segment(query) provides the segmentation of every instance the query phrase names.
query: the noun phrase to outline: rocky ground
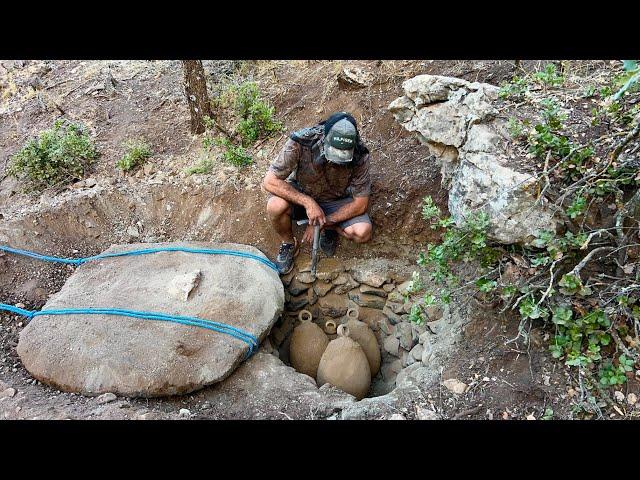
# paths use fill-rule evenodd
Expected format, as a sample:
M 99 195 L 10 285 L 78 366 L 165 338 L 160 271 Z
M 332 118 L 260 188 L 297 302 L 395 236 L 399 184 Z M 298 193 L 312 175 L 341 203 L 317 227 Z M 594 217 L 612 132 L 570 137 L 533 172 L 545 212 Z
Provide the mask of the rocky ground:
M 361 131 L 372 152 L 374 242 L 359 247 L 342 241 L 335 259 L 322 261 L 327 277 L 314 283 L 303 282 L 305 254 L 299 257 L 296 271 L 282 279 L 287 289 L 287 312 L 272 330 L 269 344 L 222 383 L 182 396 L 155 399 L 123 398 L 108 393 L 94 398 L 61 392 L 38 382 L 25 370 L 15 351 L 25 319 L 0 313 L 0 418 L 152 419 L 223 418 L 329 418 L 478 419 L 573 418 L 576 399 L 576 379 L 548 355 L 542 327 L 533 327 L 529 346 L 516 341 L 518 322 L 472 298 L 456 298 L 450 310 L 430 312 L 431 322 L 419 329 L 407 321 L 407 306 L 398 301 L 422 244 L 434 236 L 419 214 L 421 199 L 428 194 L 446 211 L 447 195 L 429 149 L 399 125 L 385 107 L 402 94 L 401 82 L 420 73 L 442 74 L 498 85 L 514 73 L 512 61 L 205 62 L 213 95 L 224 82 L 253 77 L 275 105 L 278 117 L 289 131 L 312 123 L 337 109 L 352 111 L 361 124 Z M 263 209 L 265 196 L 258 186 L 270 159 L 285 140 L 285 134 L 257 144 L 252 150 L 255 164 L 242 170 L 223 164 L 215 152 L 202 149 L 201 138 L 188 134 L 188 109 L 182 93 L 180 62 L 0 61 L 0 242 L 66 257 L 95 254 L 115 243 L 175 241 L 229 241 L 251 244 L 273 257 L 278 246 Z M 311 309 L 317 322 L 331 317 L 340 321 L 349 306 L 355 305 L 376 334 L 382 351 L 383 368 L 367 399 L 359 402 L 333 388 L 317 388 L 313 380 L 288 367 L 286 342 L 300 308 Z M 28 139 L 60 117 L 83 121 L 90 129 L 102 154 L 88 177 L 62 191 L 47 191 L 38 196 L 24 194 L 15 179 L 3 175 L 10 156 Z M 37 309 L 62 287 L 74 268 L 0 255 L 0 301 Z M 122 174 L 114 167 L 126 139 L 143 136 L 152 144 L 154 154 L 144 168 L 131 175 Z M 639 416 L 636 394 L 620 390 L 616 405 L 605 414 L 614 418 Z M 184 169 L 205 158 L 214 161 L 213 173 L 188 176 Z M 344 69 L 361 69 L 363 85 L 350 84 Z M 590 73 L 607 63 L 592 62 Z M 523 62 L 523 68 L 534 68 L 537 62 Z

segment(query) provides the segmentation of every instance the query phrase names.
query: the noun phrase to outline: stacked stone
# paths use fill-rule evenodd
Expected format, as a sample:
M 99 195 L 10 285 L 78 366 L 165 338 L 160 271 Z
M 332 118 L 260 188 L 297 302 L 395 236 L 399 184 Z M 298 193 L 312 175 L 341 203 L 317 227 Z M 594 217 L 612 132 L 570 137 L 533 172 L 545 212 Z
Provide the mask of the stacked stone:
M 311 258 L 305 254 L 299 254 L 292 272 L 282 277 L 285 288 L 285 313 L 272 329 L 270 340 L 282 360 L 288 362 L 289 339 L 292 331 L 298 323 L 297 317 L 300 310 L 305 309 L 312 313 L 314 321 L 324 330 L 326 320 L 332 320 L 339 324 L 347 322 L 346 312 L 350 308 L 357 308 L 360 321 L 365 322 L 373 331 L 381 348 L 382 369 L 374 381 L 374 394 L 384 394 L 394 388 L 397 375 L 405 368 L 418 362 L 428 363 L 432 353 L 430 333 L 427 327 L 414 325 L 408 318 L 412 303 L 406 302 L 404 295 L 409 283 L 405 278 L 398 278 L 392 273 L 368 266 L 356 266 L 349 268 L 336 258 L 323 258 L 318 262 L 315 281 L 311 274 Z M 442 311 L 432 306 L 428 312 L 430 322 L 442 318 Z

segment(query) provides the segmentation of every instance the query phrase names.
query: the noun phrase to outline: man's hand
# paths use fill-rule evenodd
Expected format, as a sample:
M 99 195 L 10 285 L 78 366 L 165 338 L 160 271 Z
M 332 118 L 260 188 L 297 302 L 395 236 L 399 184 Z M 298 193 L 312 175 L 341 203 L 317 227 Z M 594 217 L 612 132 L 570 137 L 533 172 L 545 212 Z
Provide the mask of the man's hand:
M 307 228 L 306 228 L 301 241 L 302 245 L 307 243 L 312 244 L 313 240 L 314 232 L 314 227 L 311 225 L 307 225 Z
M 309 227 L 317 225 L 323 226 L 326 222 L 325 214 L 316 201 L 311 198 L 306 207 L 306 213 L 309 220 Z M 308 227 L 307 231 L 310 229 Z M 305 232 L 306 237 L 307 232 Z

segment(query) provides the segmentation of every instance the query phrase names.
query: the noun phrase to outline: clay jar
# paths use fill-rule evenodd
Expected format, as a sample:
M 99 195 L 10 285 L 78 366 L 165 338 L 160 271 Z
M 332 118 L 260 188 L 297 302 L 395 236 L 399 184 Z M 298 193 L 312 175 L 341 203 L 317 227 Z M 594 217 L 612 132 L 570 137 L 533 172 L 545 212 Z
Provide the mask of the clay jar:
M 372 377 L 376 375 L 380 369 L 381 359 L 380 348 L 374 333 L 366 323 L 357 320 L 358 312 L 354 309 L 350 309 L 347 313 L 348 320 L 346 323 L 350 333 L 350 338 L 356 341 L 363 349 L 369 363 Z
M 330 342 L 321 358 L 317 373 L 318 386 L 328 383 L 354 396 L 359 400 L 366 396 L 369 390 L 371 382 L 371 372 L 367 358 L 361 346 L 354 340 L 349 337 L 349 328 L 345 325 L 338 325 L 338 338 Z
M 302 310 L 299 314 L 300 325 L 295 328 L 291 336 L 290 345 L 290 363 L 297 371 L 310 376 L 315 379 L 321 358 L 329 342 L 328 338 L 319 326 L 312 322 L 312 314 L 306 310 Z

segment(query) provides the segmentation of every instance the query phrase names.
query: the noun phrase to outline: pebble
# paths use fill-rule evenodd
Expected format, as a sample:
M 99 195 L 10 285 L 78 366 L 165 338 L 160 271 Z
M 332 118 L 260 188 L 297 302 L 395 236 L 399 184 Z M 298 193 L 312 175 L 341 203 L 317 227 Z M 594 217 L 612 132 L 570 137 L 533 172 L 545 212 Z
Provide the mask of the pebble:
M 312 286 L 307 283 L 301 282 L 298 278 L 294 278 L 288 286 L 288 290 L 292 296 L 297 296 L 305 292 Z
M 416 409 L 416 418 L 419 420 L 437 420 L 439 419 L 439 415 L 434 411 L 430 409 L 417 406 Z
M 376 295 L 367 294 L 360 291 L 352 291 L 348 293 L 349 299 L 353 301 L 362 307 L 365 307 L 378 309 L 382 310 L 385 306 L 385 299 Z
M 383 314 L 388 318 L 389 322 L 393 325 L 400 323 L 402 320 L 402 318 L 391 310 L 388 306 L 386 304 L 382 311 Z
M 296 311 L 301 309 L 309 303 L 309 298 L 306 293 L 301 295 L 295 296 L 290 298 L 287 303 L 287 309 L 291 311 Z
M 421 362 L 426 366 L 431 359 L 433 355 L 433 348 L 431 344 L 429 343 L 425 343 L 421 346 L 423 347 L 421 358 Z
M 342 285 L 348 282 L 351 278 L 349 274 L 345 273 L 340 273 L 332 282 L 333 285 Z
M 637 397 L 637 395 L 633 393 L 629 393 L 627 396 L 627 400 L 628 404 L 632 406 L 636 404 L 638 400 Z
M 463 394 L 467 390 L 468 386 L 463 382 L 457 379 L 449 379 L 442 382 L 442 385 L 452 392 L 456 394 Z
M 408 293 L 408 289 L 411 283 L 411 280 L 408 280 L 402 283 L 397 286 L 397 291 L 402 295 L 406 294 Z
M 0 399 L 5 398 L 11 398 L 15 396 L 16 392 L 17 391 L 13 388 L 8 388 L 0 392 Z
M 309 284 L 314 282 L 315 280 L 314 276 L 309 272 L 302 272 L 297 274 L 295 278 L 300 282 L 302 283 Z
M 186 409 L 180 409 L 179 413 L 179 417 L 182 418 L 189 418 L 191 414 L 190 410 Z
M 382 332 L 386 335 L 392 335 L 395 333 L 395 329 L 396 327 L 389 322 L 388 319 L 384 319 L 379 322 L 379 327 Z
M 389 293 L 387 297 L 388 301 L 394 303 L 404 303 L 404 298 L 401 294 L 396 291 L 396 292 Z
M 317 282 L 313 285 L 313 289 L 317 296 L 321 297 L 326 295 L 330 291 L 333 286 L 331 283 Z
M 368 294 L 381 297 L 386 298 L 388 293 L 383 289 L 381 288 L 377 288 L 369 286 L 365 284 L 361 285 L 360 286 L 360 292 L 364 294 Z
M 387 301 L 384 307 L 385 311 L 387 308 L 397 315 L 399 315 L 403 313 L 404 309 L 404 305 L 403 303 L 399 303 Z
M 344 267 L 340 261 L 334 258 L 323 258 L 318 262 L 316 272 L 318 280 L 332 281 L 336 279 L 340 273 L 344 272 Z
M 399 351 L 400 341 L 396 338 L 392 336 L 389 336 L 384 339 L 383 343 L 383 347 L 385 351 L 394 356 L 397 357 L 399 356 Z
M 115 401 L 117 398 L 117 396 L 110 392 L 108 392 L 101 395 L 96 398 L 96 404 L 97 402 L 100 406 L 101 405 Z
M 414 340 L 413 332 L 410 323 L 402 322 L 396 325 L 396 330 L 394 335 L 399 341 L 400 346 L 406 350 L 409 351 L 414 347 L 417 342 L 417 338 Z
M 422 345 L 416 345 L 410 352 L 411 356 L 417 361 L 421 361 L 424 348 Z
M 383 378 L 386 381 L 393 380 L 402 369 L 401 363 L 399 359 L 395 359 L 394 361 L 388 362 L 383 363 L 381 367 L 381 371 Z
M 366 283 L 366 284 L 377 288 L 382 287 L 382 285 L 390 280 L 388 273 L 383 271 L 376 271 L 376 269 L 367 267 L 363 265 L 359 265 L 351 270 L 352 275 L 355 280 L 360 283 Z
M 401 357 L 401 363 L 403 367 L 407 367 L 415 363 L 416 363 L 415 357 L 414 359 L 407 350 L 402 350 Z
M 390 420 L 406 420 L 406 418 L 401 414 L 395 413 L 397 414 L 393 414 L 387 419 Z
M 429 319 L 428 321 L 431 322 L 440 320 L 443 316 L 443 311 L 441 307 L 436 305 L 431 305 L 425 308 L 426 312 L 426 313 Z

